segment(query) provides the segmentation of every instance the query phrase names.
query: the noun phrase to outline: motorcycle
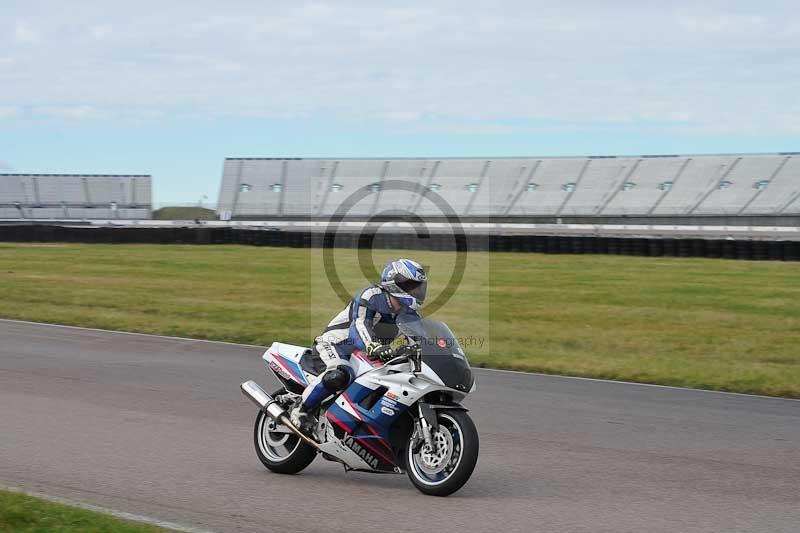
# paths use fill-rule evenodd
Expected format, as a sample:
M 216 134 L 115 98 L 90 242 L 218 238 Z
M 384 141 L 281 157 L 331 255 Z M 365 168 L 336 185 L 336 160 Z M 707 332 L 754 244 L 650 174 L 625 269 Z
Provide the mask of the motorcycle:
M 476 386 L 464 351 L 447 325 L 440 321 L 416 318 L 403 321 L 401 316 L 396 325 L 405 343 L 396 349 L 394 358 L 384 363 L 372 360 L 356 349 L 350 359 L 356 375 L 354 382 L 337 396 L 330 396 L 321 403 L 312 429 L 303 431 L 292 424 L 289 414 L 300 402 L 303 389 L 326 368 L 324 363 L 307 348 L 274 342 L 261 358 L 283 386 L 270 395 L 252 380 L 241 384 L 241 392 L 259 407 L 254 429 L 254 443 L 257 456 L 266 468 L 275 473 L 294 474 L 304 470 L 319 454 L 325 459 L 343 464 L 345 471 L 407 474 L 414 486 L 427 495 L 446 496 L 460 489 L 470 478 L 478 458 L 479 440 L 476 428 L 467 411 L 460 403 Z

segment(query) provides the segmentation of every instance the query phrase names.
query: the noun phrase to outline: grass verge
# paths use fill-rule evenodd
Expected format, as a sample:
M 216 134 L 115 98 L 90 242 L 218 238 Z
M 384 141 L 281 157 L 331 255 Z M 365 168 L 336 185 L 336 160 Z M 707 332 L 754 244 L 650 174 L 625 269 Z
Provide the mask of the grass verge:
M 152 533 L 169 531 L 162 528 L 121 519 L 108 515 L 61 504 L 52 503 L 20 493 L 0 490 L 0 532 L 33 533 L 57 532 L 62 533 Z
M 466 346 L 472 365 L 800 398 L 800 265 L 793 263 L 738 261 L 689 258 L 657 258 L 497 253 L 470 253 L 465 277 L 446 305 L 433 316 L 447 322 L 456 334 L 486 341 Z M 0 317 L 265 345 L 275 340 L 307 345 L 342 306 L 327 284 L 318 250 L 232 246 L 42 244 L 0 244 Z M 432 300 L 449 275 L 453 259 L 451 253 L 374 250 L 372 259 L 377 265 L 391 257 L 411 255 L 430 267 Z M 364 283 L 356 251 L 339 250 L 335 262 L 344 286 L 353 293 Z
M 152 215 L 154 220 L 216 220 L 216 214 L 214 210 L 200 207 L 186 207 L 176 206 L 174 207 L 164 207 L 157 210 L 153 211 Z

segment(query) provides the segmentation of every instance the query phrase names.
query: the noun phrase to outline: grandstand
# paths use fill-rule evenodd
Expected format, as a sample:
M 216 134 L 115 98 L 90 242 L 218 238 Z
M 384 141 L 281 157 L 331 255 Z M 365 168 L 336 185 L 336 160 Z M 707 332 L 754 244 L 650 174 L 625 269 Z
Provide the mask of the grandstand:
M 409 212 L 426 218 L 443 214 L 434 203 L 412 192 L 394 190 L 389 180 L 404 180 L 422 184 L 441 196 L 462 219 L 501 219 L 544 222 L 575 218 L 610 221 L 633 218 L 675 223 L 704 221 L 711 217 L 730 219 L 759 217 L 773 222 L 785 216 L 796 220 L 800 212 L 800 152 L 767 154 L 601 156 L 583 157 L 371 159 L 229 158 L 225 160 L 217 212 L 223 220 L 314 218 L 334 216 L 344 200 L 363 188 L 370 192 L 347 213 L 350 218 L 378 218 L 387 213 Z
M 55 219 L 60 220 L 115 219 L 151 219 L 151 175 L 93 175 L 71 174 L 0 174 L 0 219 L 27 220 Z

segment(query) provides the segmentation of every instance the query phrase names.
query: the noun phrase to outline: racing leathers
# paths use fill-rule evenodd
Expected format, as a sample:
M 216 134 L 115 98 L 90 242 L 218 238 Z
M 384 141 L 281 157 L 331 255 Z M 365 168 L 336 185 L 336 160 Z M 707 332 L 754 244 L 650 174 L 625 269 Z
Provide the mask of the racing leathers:
M 402 306 L 392 307 L 391 296 L 378 285 L 371 285 L 358 293 L 341 312 L 332 319 L 322 334 L 315 339 L 314 350 L 326 365 L 326 370 L 307 386 L 303 393 L 299 413 L 307 413 L 319 406 L 323 399 L 331 395 L 336 395 L 349 386 L 356 377 L 350 361 L 351 354 L 356 350 L 364 352 L 370 357 L 378 359 L 391 355 L 390 343 L 397 335 L 396 321 L 399 315 L 409 314 L 418 319 L 419 315 L 414 311 Z

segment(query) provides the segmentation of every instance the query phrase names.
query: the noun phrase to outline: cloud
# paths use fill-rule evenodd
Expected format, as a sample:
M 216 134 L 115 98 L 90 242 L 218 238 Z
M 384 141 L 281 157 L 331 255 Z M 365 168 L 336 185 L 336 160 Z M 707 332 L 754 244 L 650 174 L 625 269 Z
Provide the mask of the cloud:
M 0 120 L 12 119 L 20 116 L 22 111 L 18 108 L 13 106 L 0 106 Z
M 747 34 L 766 29 L 770 26 L 769 20 L 762 14 L 713 13 L 693 10 L 689 12 L 679 14 L 676 18 L 678 24 L 690 32 L 713 33 L 718 33 L 728 37 L 733 34 Z
M 69 106 L 39 107 L 34 110 L 35 114 L 50 118 L 81 121 L 88 120 L 106 120 L 114 118 L 114 114 L 107 110 L 100 109 L 87 105 L 81 105 L 77 106 Z
M 231 9 L 209 0 L 165 4 L 151 0 L 111 6 L 98 0 L 76 3 L 65 13 L 54 0 L 18 3 L 0 23 L 0 106 L 30 109 L 25 118 L 72 121 L 155 120 L 162 118 L 236 116 L 275 120 L 335 118 L 402 129 L 512 132 L 535 128 L 645 128 L 778 134 L 798 130 L 789 117 L 800 114 L 800 27 L 793 17 L 794 1 L 771 1 L 769 5 L 711 0 L 702 7 L 684 0 L 663 4 L 623 1 L 611 3 L 575 1 L 556 4 L 523 0 L 476 4 L 465 10 L 463 2 L 410 0 L 397 7 L 352 1 L 273 3 L 244 1 L 242 9 Z
M 87 105 L 78 105 L 76 106 L 42 106 L 31 109 L 28 115 L 34 117 L 72 121 L 103 121 L 116 120 L 139 121 L 152 121 L 161 119 L 165 115 L 162 111 L 150 109 L 108 108 L 104 108 Z
M 395 111 L 382 111 L 375 114 L 373 118 L 380 120 L 387 121 L 408 122 L 417 121 L 423 117 L 423 113 L 420 111 L 415 111 L 411 110 L 401 111 L 393 110 Z
M 107 38 L 111 36 L 113 31 L 111 26 L 105 25 L 94 25 L 87 28 L 89 35 L 93 38 L 97 40 L 101 40 Z
M 25 45 L 38 44 L 41 42 L 41 37 L 38 31 L 32 27 L 29 23 L 22 21 L 16 21 L 13 33 L 13 38 L 16 43 Z
M 14 167 L 9 163 L 5 161 L 1 160 L 0 161 L 0 170 L 7 171 L 13 171 Z

